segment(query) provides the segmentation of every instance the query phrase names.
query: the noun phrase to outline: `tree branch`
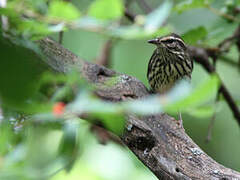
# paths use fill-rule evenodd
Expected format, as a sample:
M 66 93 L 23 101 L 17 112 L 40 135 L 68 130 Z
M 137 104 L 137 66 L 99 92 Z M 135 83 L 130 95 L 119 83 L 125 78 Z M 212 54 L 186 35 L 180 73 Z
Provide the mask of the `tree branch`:
M 101 66 L 109 67 L 111 63 L 110 61 L 111 57 L 113 42 L 113 41 L 114 40 L 110 39 L 106 41 L 103 46 L 101 50 L 99 55 L 96 60 L 96 64 L 103 65 Z
M 188 48 L 191 56 L 193 59 L 204 67 L 204 69 L 206 69 L 208 73 L 213 74 L 211 73 L 216 73 L 215 67 L 208 61 L 209 56 L 206 49 L 197 47 L 189 46 Z M 240 126 L 240 112 L 236 103 L 235 103 L 233 98 L 223 82 L 221 80 L 221 84 L 219 89 L 220 91 L 223 95 L 234 116 Z
M 146 0 L 137 0 L 137 2 L 142 10 L 146 13 L 150 13 L 152 10 L 152 8 L 144 1 Z
M 236 62 L 232 59 L 226 56 L 220 56 L 219 59 L 220 60 L 225 63 L 232 67 L 238 68 L 239 64 L 240 63 Z
M 132 22 L 134 22 L 136 17 L 136 15 L 132 13 L 126 9 L 125 8 L 124 14 L 127 19 Z
M 160 179 L 240 179 L 240 173 L 225 167 L 219 164 L 212 159 L 198 147 L 179 125 L 175 119 L 165 114 L 142 117 L 138 117 L 134 115 L 127 115 L 127 123 L 125 132 L 121 137 L 122 140 L 151 171 Z M 117 73 L 102 66 L 86 62 L 80 59 L 75 55 L 55 42 L 49 39 L 43 39 L 38 42 L 40 48 L 45 56 L 44 62 L 45 62 L 56 71 L 63 73 L 68 71 L 70 66 L 74 66 L 78 68 L 80 72 L 89 82 L 97 84 L 97 94 L 104 99 L 114 101 L 121 101 L 127 98 L 140 98 L 149 95 L 148 91 L 144 85 L 135 78 L 127 75 Z M 121 80 L 112 87 L 100 86 L 112 76 L 119 76 Z

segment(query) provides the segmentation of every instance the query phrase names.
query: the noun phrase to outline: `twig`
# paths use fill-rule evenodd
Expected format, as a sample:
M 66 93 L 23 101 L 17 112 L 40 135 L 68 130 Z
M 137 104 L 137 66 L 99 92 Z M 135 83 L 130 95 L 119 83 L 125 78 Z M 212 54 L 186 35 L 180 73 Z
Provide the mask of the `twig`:
M 238 67 L 239 64 L 232 59 L 228 57 L 224 56 L 220 56 L 219 59 L 220 60 L 225 63 L 233 67 Z
M 210 63 L 208 59 L 209 57 L 207 52 L 206 49 L 197 47 L 189 46 L 189 51 L 191 56 L 195 61 L 199 63 L 203 66 L 205 70 L 211 74 L 216 73 L 214 66 Z M 221 80 L 220 91 L 223 95 L 228 105 L 232 111 L 233 114 L 239 125 L 240 125 L 240 112 L 230 93 L 222 81 Z
M 125 7 L 126 9 L 130 6 L 133 1 L 134 0 L 127 0 L 125 3 Z
M 239 40 L 240 42 L 240 25 L 239 25 L 233 34 L 233 35 L 225 39 L 221 42 L 219 43 L 218 47 L 220 51 L 220 53 L 228 52 L 230 48 L 233 44 L 238 42 Z
M 64 31 L 60 31 L 59 34 L 59 41 L 58 39 L 59 44 L 62 44 L 63 40 Z M 71 2 L 71 0 L 65 0 L 63 1 L 70 2 Z
M 212 135 L 212 129 L 213 129 L 216 118 L 216 112 L 214 112 L 213 116 L 212 116 L 208 127 L 207 136 L 205 142 L 208 143 L 211 141 Z
M 213 114 L 210 122 L 208 127 L 208 131 L 206 139 L 206 143 L 210 142 L 210 141 L 212 137 L 212 129 L 213 129 L 216 118 L 216 110 L 215 108 L 214 114 Z M 215 100 L 215 104 L 219 101 L 220 95 L 220 89 L 218 89 L 217 95 Z
M 145 0 L 137 0 L 138 5 L 139 5 L 144 12 L 148 14 L 149 13 L 152 11 L 152 8 L 147 4 Z
M 233 13 L 235 16 L 240 13 L 240 8 L 238 7 L 234 7 L 233 12 Z
M 0 123 L 4 117 L 3 116 L 2 110 L 0 106 Z
M 240 24 L 236 32 L 236 35 L 238 30 L 238 37 L 236 43 L 236 44 L 238 51 L 238 68 L 240 68 Z
M 90 130 L 95 133 L 99 142 L 104 145 L 107 144 L 108 141 L 112 141 L 118 144 L 123 146 L 123 144 L 120 138 L 117 136 L 108 131 L 102 127 L 98 126 L 93 124 L 92 126 L 91 124 Z
M 228 105 L 232 111 L 234 116 L 240 126 L 240 114 L 239 109 L 237 105 L 229 92 L 224 84 L 222 83 L 220 87 L 220 91 L 223 95 Z
M 231 48 L 233 44 L 238 42 L 239 40 L 240 42 L 240 26 L 238 26 L 234 33 L 229 37 L 228 37 L 222 41 L 216 46 L 218 47 L 209 48 L 205 48 L 207 52 L 210 57 L 218 59 L 216 58 L 218 58 L 224 53 L 228 52 L 230 48 Z
M 101 127 L 97 126 L 93 124 L 92 126 L 91 124 L 90 130 L 96 134 L 97 138 L 101 144 L 105 144 L 110 140 L 118 144 L 122 144 L 121 139 L 116 136 L 115 136 L 111 133 L 105 129 Z M 111 39 L 109 40 L 107 40 L 104 44 L 97 59 L 96 60 L 96 64 L 101 65 L 107 67 L 111 66 L 110 65 L 110 63 L 112 48 L 112 43 L 113 43 Z
M 215 67 L 209 62 L 208 58 L 211 57 L 216 60 L 217 58 L 225 52 L 229 51 L 230 47 L 234 44 L 235 40 L 236 42 L 240 42 L 240 26 L 238 26 L 233 35 L 225 39 L 221 42 L 218 44 L 217 48 L 202 48 L 190 47 L 190 51 L 192 50 L 191 55 L 192 53 L 193 58 L 198 62 L 210 73 L 216 73 Z M 240 112 L 230 93 L 227 89 L 223 82 L 221 81 L 220 91 L 223 95 L 228 105 L 232 111 L 234 116 L 240 126 Z
M 102 49 L 101 50 L 99 55 L 96 61 L 96 64 L 102 65 L 106 67 L 109 67 L 110 66 L 110 62 L 112 47 L 112 42 L 113 44 L 112 40 L 107 40 L 105 44 L 104 44 Z
M 126 18 L 132 22 L 136 21 L 135 20 L 136 15 L 130 12 L 126 9 L 125 9 L 124 13 L 125 17 L 128 17 Z
M 63 40 L 63 37 L 64 31 L 60 31 L 59 34 L 59 38 L 58 43 L 61 44 L 62 44 Z
M 215 14 L 224 18 L 228 20 L 234 21 L 239 23 L 240 21 L 240 19 L 237 18 L 233 16 L 220 11 L 219 10 L 214 8 L 209 5 L 206 5 L 207 8 Z

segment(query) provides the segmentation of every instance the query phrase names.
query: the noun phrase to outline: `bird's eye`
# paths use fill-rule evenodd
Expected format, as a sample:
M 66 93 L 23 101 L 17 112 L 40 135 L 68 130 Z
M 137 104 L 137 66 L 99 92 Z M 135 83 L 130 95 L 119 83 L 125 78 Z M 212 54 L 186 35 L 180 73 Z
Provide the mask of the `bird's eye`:
M 172 39 L 167 40 L 165 41 L 170 44 L 174 42 L 174 40 Z

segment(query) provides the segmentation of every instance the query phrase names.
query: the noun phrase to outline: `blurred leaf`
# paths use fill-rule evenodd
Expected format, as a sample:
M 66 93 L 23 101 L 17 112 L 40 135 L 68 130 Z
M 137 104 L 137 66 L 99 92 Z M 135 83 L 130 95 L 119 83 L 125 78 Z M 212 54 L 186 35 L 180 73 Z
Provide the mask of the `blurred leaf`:
M 95 117 L 96 120 L 100 120 L 108 130 L 112 131 L 114 134 L 121 135 L 123 133 L 125 122 L 124 114 L 120 113 L 96 113 L 95 115 L 94 113 L 92 117 Z
M 155 31 L 151 31 L 151 32 L 138 26 L 134 25 L 130 26 L 123 26 L 116 28 L 110 29 L 110 33 L 109 33 L 111 36 L 120 38 L 129 40 L 131 39 L 135 39 L 152 38 L 154 36 L 164 35 L 170 32 L 170 28 L 168 26 L 164 27 L 161 28 Z
M 197 41 L 202 39 L 206 37 L 208 33 L 206 29 L 202 26 L 201 26 L 199 27 L 198 27 L 194 29 L 189 30 L 189 31 L 182 35 L 182 37 L 187 44 L 189 44 L 193 45 L 197 43 Z
M 35 11 L 40 12 L 38 13 L 45 14 L 47 12 L 48 8 L 48 0 L 36 0 L 38 1 L 34 0 L 27 0 L 30 4 L 31 2 L 31 4 Z
M 41 16 L 42 20 L 40 20 L 36 17 L 37 18 L 24 18 L 22 17 L 27 15 L 22 15 L 19 11 L 18 14 L 14 8 L 0 8 L 0 14 L 4 14 L 8 16 L 8 20 L 11 25 L 9 32 L 13 34 L 11 35 L 16 35 L 24 36 L 24 38 L 28 38 L 32 40 L 37 40 L 54 32 L 58 32 L 62 30 L 64 30 L 64 24 L 62 23 L 56 24 L 48 24 L 48 20 L 43 16 Z M 34 14 L 33 16 L 39 16 L 33 12 L 30 12 Z
M 142 99 L 131 101 L 129 101 L 124 104 L 126 111 L 131 112 L 129 113 L 134 113 L 142 115 L 152 114 L 156 113 L 160 113 L 163 112 L 163 104 L 161 103 L 161 99 L 157 96 L 149 96 L 149 97 Z
M 209 117 L 213 115 L 215 111 L 215 107 L 213 106 L 208 106 L 204 105 L 206 106 L 202 106 L 195 108 L 191 108 L 186 110 L 187 113 L 195 117 L 202 118 L 204 118 Z
M 66 165 L 65 167 L 67 171 L 70 171 L 74 163 L 77 159 L 79 154 L 79 145 L 78 136 L 79 124 L 76 120 L 72 119 L 69 119 L 65 124 L 63 132 L 64 132 L 61 142 L 59 150 L 59 154 L 64 160 Z
M 51 32 L 51 30 L 49 29 L 47 24 L 39 22 L 32 20 L 21 20 L 23 21 L 19 21 L 16 25 L 17 25 L 17 31 L 18 31 L 24 35 L 25 37 L 32 38 L 32 40 L 37 40 L 41 38 L 43 38 L 43 36 L 49 35 Z
M 238 25 L 237 23 L 230 23 L 224 19 L 223 18 L 219 18 L 215 20 L 208 29 L 208 36 L 205 41 L 206 45 L 217 46 L 219 42 L 223 41 L 222 40 L 227 38 L 233 34 L 236 29 Z
M 165 107 L 166 111 L 171 112 L 176 112 L 180 110 L 182 112 L 190 108 L 194 108 L 208 101 L 215 96 L 219 85 L 219 80 L 217 76 L 213 75 L 207 80 L 207 81 L 202 84 L 191 93 L 190 95 L 183 99 L 176 102 L 177 103 L 169 104 L 169 105 Z
M 88 17 L 82 17 L 79 21 L 75 23 L 75 28 L 77 28 L 92 32 L 95 32 L 103 34 L 107 36 L 124 39 L 130 40 L 131 39 L 136 39 L 151 38 L 155 36 L 164 35 L 165 35 L 171 31 L 171 27 L 169 26 L 165 26 L 155 30 L 156 31 L 148 31 L 143 27 L 135 24 L 126 26 L 125 25 L 117 26 L 115 25 L 117 24 L 113 24 L 108 21 L 102 21 L 94 18 Z
M 3 122 L 0 125 L 0 130 L 1 134 L 0 141 L 0 155 L 5 155 L 11 148 L 11 144 L 9 143 L 11 143 L 14 136 L 13 137 L 12 129 L 9 125 L 9 123 Z M 2 118 L 1 121 L 3 121 Z
M 98 31 L 112 24 L 110 24 L 110 23 L 106 21 L 102 21 L 93 17 L 83 17 L 79 20 L 81 21 L 76 22 L 76 26 L 79 28 L 80 28 L 91 31 Z
M 10 17 L 18 17 L 19 16 L 17 12 L 15 11 L 13 10 L 15 9 L 9 8 L 0 8 L 0 14 L 3 15 Z
M 69 2 L 64 1 L 54 0 L 55 1 L 50 1 L 49 10 L 49 17 L 60 19 L 67 20 L 74 20 L 79 18 L 81 14 L 79 10 L 73 5 Z
M 114 105 L 114 103 L 108 102 L 101 100 L 96 97 L 94 97 L 91 93 L 84 90 L 85 91 L 80 91 L 77 97 L 72 103 L 67 106 L 67 111 L 68 109 L 70 113 L 79 114 L 81 114 L 85 112 L 92 113 L 117 113 L 122 112 L 122 110 L 120 106 Z
M 59 23 L 59 24 L 48 26 L 48 30 L 52 32 L 59 32 L 67 29 L 64 24 L 65 23 Z
M 167 18 L 170 13 L 171 9 L 173 4 L 172 1 L 168 0 L 169 1 L 164 1 L 164 3 L 159 7 L 148 15 L 147 14 L 145 25 L 144 24 L 144 29 L 148 32 L 154 32 L 161 27 L 161 26 Z
M 1 82 L 0 91 L 0 95 L 1 101 L 4 105 L 19 106 L 19 109 L 23 104 L 32 102 L 32 98 L 35 94 L 39 86 L 38 80 L 40 76 L 46 69 L 45 65 L 39 60 L 39 56 L 35 54 L 38 50 L 35 44 L 29 41 L 15 38 L 15 39 L 11 41 L 7 39 L 0 36 L 0 48 L 5 50 L 1 52 L 0 71 L 0 84 Z
M 44 21 L 40 22 L 36 20 L 24 18 L 22 18 L 20 13 L 16 13 L 14 9 L 8 8 L 0 8 L 0 13 L 4 14 L 10 18 L 8 20 L 11 25 L 11 27 L 10 31 L 13 35 L 18 34 L 20 34 L 26 38 L 33 38 L 33 40 L 35 40 L 47 35 L 51 33 L 51 31 L 52 31 Z
M 164 107 L 174 103 L 185 98 L 186 97 L 191 93 L 191 87 L 189 82 L 185 80 L 181 80 L 183 81 L 179 81 L 171 90 L 171 91 L 164 95 L 154 95 L 132 101 L 128 101 L 124 103 L 123 104 L 125 110 L 131 113 L 133 112 L 142 115 L 146 115 L 164 112 Z
M 194 8 L 202 8 L 206 7 L 206 5 L 210 3 L 213 0 L 184 0 L 182 1 L 176 5 L 175 9 L 178 13 L 182 13 L 183 11 L 190 10 Z
M 192 90 L 191 84 L 190 80 L 186 78 L 187 79 L 183 79 L 177 82 L 175 86 L 169 91 L 167 95 L 163 95 L 163 100 L 162 100 L 164 104 L 171 104 L 176 102 L 177 101 L 181 100 L 185 98 L 191 94 Z
M 58 173 L 49 180 L 105 180 L 107 179 L 98 174 L 97 171 L 89 165 L 88 161 L 84 160 L 78 162 L 77 166 L 73 168 L 72 172 L 66 173 L 62 171 Z M 87 149 L 89 150 L 90 149 L 91 151 L 91 148 Z M 95 148 L 97 147 L 92 147 Z
M 64 87 L 57 89 L 53 96 L 52 95 L 51 102 L 54 102 L 66 100 L 66 98 L 70 99 L 68 98 L 72 99 L 73 95 L 72 93 L 73 93 L 71 88 L 68 86 L 64 86 Z
M 21 143 L 17 144 L 19 145 L 13 146 L 15 148 L 12 148 L 10 152 L 5 156 L 6 158 L 4 162 L 4 166 L 6 167 L 10 166 L 9 167 L 13 165 L 13 166 L 17 164 L 17 163 L 21 164 L 21 163 L 26 157 L 26 149 L 27 149 L 25 145 Z M 8 146 L 12 146 L 12 144 L 8 144 Z M 15 137 L 16 139 L 16 134 Z M 13 134 L 12 135 L 13 137 Z
M 89 15 L 98 19 L 107 20 L 119 19 L 123 14 L 124 8 L 122 0 L 95 0 L 91 5 L 89 11 Z
M 124 108 L 121 103 L 113 103 L 104 101 L 97 98 L 91 95 L 89 92 L 85 91 L 80 91 L 75 101 L 67 106 L 67 113 L 78 115 L 83 115 L 81 114 L 85 113 L 89 114 L 91 120 L 96 121 L 100 121 L 110 130 L 118 134 L 122 132 L 124 125 L 125 121 L 123 117 L 123 108 Z

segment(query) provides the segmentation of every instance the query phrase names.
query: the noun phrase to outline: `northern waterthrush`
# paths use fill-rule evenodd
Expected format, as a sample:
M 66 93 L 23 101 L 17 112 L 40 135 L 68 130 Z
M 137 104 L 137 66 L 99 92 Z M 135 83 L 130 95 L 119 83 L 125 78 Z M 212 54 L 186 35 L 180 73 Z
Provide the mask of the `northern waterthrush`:
M 151 57 L 149 62 L 148 67 L 147 77 L 152 90 L 154 92 L 163 94 L 170 90 L 176 83 L 178 81 L 182 79 L 191 79 L 191 75 L 193 68 L 193 62 L 189 54 L 186 46 L 184 42 L 181 37 L 176 34 L 172 33 L 172 34 L 154 39 L 148 41 L 148 42 L 156 45 L 158 47 L 154 51 Z

